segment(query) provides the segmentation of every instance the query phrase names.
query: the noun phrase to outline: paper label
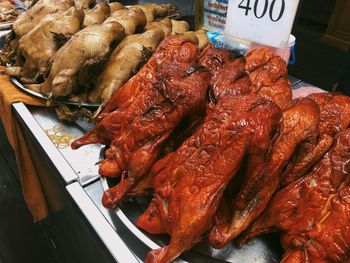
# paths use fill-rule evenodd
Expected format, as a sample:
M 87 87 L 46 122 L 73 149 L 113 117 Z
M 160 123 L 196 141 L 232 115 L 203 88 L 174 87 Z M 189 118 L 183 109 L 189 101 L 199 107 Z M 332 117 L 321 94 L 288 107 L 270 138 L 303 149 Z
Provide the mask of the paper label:
M 208 29 L 209 30 L 219 32 L 223 32 L 225 27 L 227 10 L 228 6 L 228 0 L 204 0 L 204 11 L 203 24 L 204 28 Z
M 280 48 L 284 48 L 287 46 L 289 38 L 298 6 L 300 0 L 230 0 L 228 3 L 228 7 L 226 20 L 226 24 L 224 32 L 225 34 L 259 43 L 265 45 Z

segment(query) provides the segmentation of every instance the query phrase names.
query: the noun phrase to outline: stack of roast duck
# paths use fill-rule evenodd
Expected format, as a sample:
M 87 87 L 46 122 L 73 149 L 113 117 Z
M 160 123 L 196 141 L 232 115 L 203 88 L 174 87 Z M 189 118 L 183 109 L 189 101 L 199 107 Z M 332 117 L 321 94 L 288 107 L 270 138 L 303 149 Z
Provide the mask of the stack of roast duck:
M 30 88 L 51 97 L 69 96 L 80 100 L 84 98 L 90 102 L 102 102 L 104 106 L 92 130 L 71 144 L 74 149 L 87 144 L 98 143 L 106 145 L 105 159 L 101 161 L 99 171 L 101 176 L 121 178 L 119 183 L 104 193 L 102 203 L 108 208 L 114 208 L 131 196 L 151 195 L 152 199 L 146 210 L 135 223 L 138 227 L 151 234 L 168 234 L 171 238 L 168 246 L 148 252 L 146 262 L 170 262 L 202 240 L 207 239 L 214 248 L 221 248 L 233 240 L 240 245 L 261 234 L 280 230 L 282 244 L 285 249 L 282 262 L 350 262 L 350 256 L 350 162 L 350 97 L 341 94 L 317 93 L 293 100 L 285 62 L 266 48 L 254 49 L 244 57 L 233 51 L 208 46 L 203 49 L 202 32 L 183 33 L 188 29 L 187 24 L 166 18 L 154 22 L 157 17 L 171 17 L 174 11 L 173 6 L 148 4 L 126 8 L 117 3 L 92 5 L 91 1 L 55 0 L 40 0 L 27 12 L 19 16 L 13 27 L 14 38 L 8 47 L 16 57 L 14 66 L 6 70 L 7 74 L 17 77 Z
M 94 0 L 40 0 L 26 12 L 20 15 L 14 23 L 12 38 L 8 40 L 8 45 L 4 47 L 0 59 L 3 64 L 8 64 L 12 62 L 12 67 L 6 68 L 5 73 L 18 79 L 30 89 L 51 98 L 64 97 L 72 101 L 94 103 L 104 103 L 108 101 L 114 91 L 120 88 L 148 59 L 162 40 L 169 35 L 186 34 L 202 47 L 208 42 L 204 31 L 190 32 L 188 22 L 171 19 L 180 16 L 174 5 L 168 4 L 144 4 L 131 6 L 127 8 L 118 2 L 96 4 Z
M 105 192 L 102 201 L 105 207 L 114 208 L 128 197 L 138 195 L 151 195 L 152 199 L 144 213 L 137 219 L 136 226 L 151 234 L 167 234 L 171 236 L 168 246 L 148 252 L 146 262 L 170 262 L 206 237 L 213 248 L 222 248 L 234 239 L 240 245 L 261 234 L 276 231 L 281 231 L 281 242 L 285 250 L 282 262 L 350 262 L 350 97 L 341 94 L 317 93 L 293 100 L 285 62 L 266 48 L 254 49 L 244 57 L 232 51 L 207 46 L 202 52 L 191 39 L 185 36 L 170 36 L 164 40 L 141 70 L 117 91 L 113 95 L 97 118 L 93 129 L 72 143 L 73 149 L 96 142 L 106 145 L 105 159 L 100 163 L 99 173 L 103 176 L 120 178 L 119 183 Z

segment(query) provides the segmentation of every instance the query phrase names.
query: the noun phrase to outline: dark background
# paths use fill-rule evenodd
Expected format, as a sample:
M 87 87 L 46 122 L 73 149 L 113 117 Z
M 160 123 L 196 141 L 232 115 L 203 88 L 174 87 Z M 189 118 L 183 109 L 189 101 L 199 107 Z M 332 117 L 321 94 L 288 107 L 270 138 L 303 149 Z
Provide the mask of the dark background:
M 331 90 L 334 85 L 338 82 L 345 67 L 346 52 L 331 46 L 321 41 L 323 35 L 326 31 L 334 6 L 336 1 L 322 0 L 301 0 L 301 2 L 292 33 L 296 38 L 296 64 L 289 66 L 289 74 L 312 84 L 326 90 Z

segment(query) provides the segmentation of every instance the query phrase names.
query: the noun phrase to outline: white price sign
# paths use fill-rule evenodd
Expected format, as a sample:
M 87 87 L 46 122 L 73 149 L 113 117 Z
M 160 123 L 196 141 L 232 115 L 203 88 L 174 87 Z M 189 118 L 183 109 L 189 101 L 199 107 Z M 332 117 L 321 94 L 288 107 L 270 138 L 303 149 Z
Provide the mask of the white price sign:
M 298 6 L 300 0 L 229 0 L 228 7 L 225 30 L 225 34 L 252 41 L 262 44 L 280 48 L 286 48 Z

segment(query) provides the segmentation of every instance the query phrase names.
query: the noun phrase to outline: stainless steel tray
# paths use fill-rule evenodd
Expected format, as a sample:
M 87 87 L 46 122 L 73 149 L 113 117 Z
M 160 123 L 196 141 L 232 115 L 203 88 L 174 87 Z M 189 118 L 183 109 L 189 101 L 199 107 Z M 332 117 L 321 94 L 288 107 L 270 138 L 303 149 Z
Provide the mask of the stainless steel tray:
M 0 23 L 0 30 L 7 30 L 12 28 L 13 22 L 4 22 Z
M 48 97 L 44 95 L 29 89 L 24 86 L 19 80 L 14 77 L 11 77 L 10 80 L 16 87 L 24 91 L 29 94 L 38 98 L 47 100 L 49 99 Z M 65 98 L 55 98 L 55 102 L 68 105 L 79 106 L 96 108 L 100 107 L 101 104 L 90 103 L 82 102 L 72 102 L 68 100 Z
M 244 263 L 266 263 L 279 262 L 281 256 L 283 251 L 279 241 L 279 236 L 275 234 L 269 234 L 264 236 L 256 238 L 245 245 L 239 248 L 232 242 L 222 249 L 213 249 L 208 243 L 204 242 L 194 247 L 188 252 L 183 254 L 177 262 L 182 262 L 186 261 L 191 262 L 208 262 L 217 263 L 221 262 Z M 169 237 L 162 235 L 151 235 L 137 228 L 134 223 L 137 219 L 145 210 L 150 199 L 143 197 L 138 197 L 136 198 L 131 198 L 122 202 L 120 206 L 114 210 L 115 213 L 130 231 L 142 242 L 151 249 L 156 249 L 169 243 Z M 105 178 L 101 177 L 101 182 L 104 190 L 106 190 L 117 183 L 117 179 Z

